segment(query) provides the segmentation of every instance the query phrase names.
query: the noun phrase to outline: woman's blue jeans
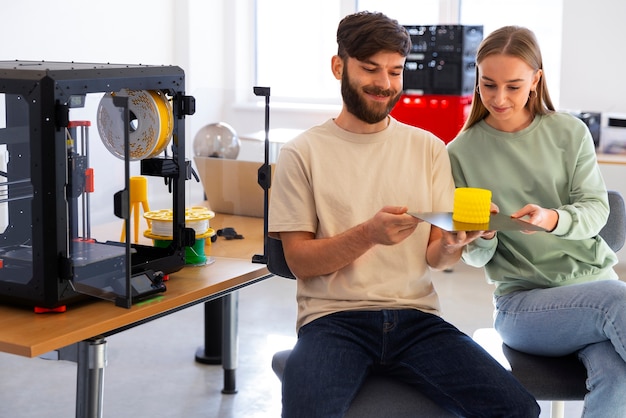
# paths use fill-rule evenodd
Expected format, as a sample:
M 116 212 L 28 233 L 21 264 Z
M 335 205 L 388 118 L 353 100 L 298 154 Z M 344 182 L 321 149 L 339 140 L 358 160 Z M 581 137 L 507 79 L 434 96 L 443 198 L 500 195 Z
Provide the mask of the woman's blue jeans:
M 515 378 L 469 337 L 438 316 L 415 310 L 384 310 L 380 311 L 347 311 L 324 316 L 300 328 L 297 342 L 286 364 L 283 379 L 283 418 L 302 418 L 311 417 L 324 418 L 343 417 L 366 377 L 373 372 L 391 375 L 410 384 L 445 408 L 463 417 L 538 417 L 539 406 L 531 395 L 520 385 Z
M 559 287 L 516 292 L 496 298 L 495 327 L 506 344 L 520 351 L 547 356 L 559 356 L 576 352 L 588 371 L 587 386 L 589 391 L 584 402 L 583 414 L 584 418 L 599 417 L 626 417 L 626 283 L 614 279 Z

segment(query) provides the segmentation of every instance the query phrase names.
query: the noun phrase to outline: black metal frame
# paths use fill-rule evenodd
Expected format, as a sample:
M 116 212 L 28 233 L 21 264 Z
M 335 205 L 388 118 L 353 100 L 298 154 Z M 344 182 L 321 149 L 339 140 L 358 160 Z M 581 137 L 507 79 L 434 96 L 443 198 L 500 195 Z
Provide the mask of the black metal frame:
M 270 87 L 261 87 L 255 86 L 253 89 L 255 95 L 265 97 L 265 111 L 264 128 L 265 132 L 264 145 L 264 164 L 259 168 L 257 176 L 257 182 L 264 191 L 264 249 L 263 254 L 255 254 L 251 261 L 255 263 L 268 264 L 269 239 L 268 230 L 269 191 L 271 187 L 271 166 L 269 162 L 269 151 L 270 143 L 269 139 L 270 119 L 270 111 L 269 107 L 270 97 Z
M 185 181 L 191 177 L 191 166 L 185 159 L 185 143 L 184 116 L 194 114 L 195 101 L 184 93 L 184 71 L 177 66 L 167 66 L 21 61 L 0 61 L 0 93 L 5 94 L 6 110 L 6 128 L 0 130 L 0 144 L 6 144 L 11 158 L 6 175 L 7 183 L 6 200 L 8 204 L 10 226 L 0 236 L 0 246 L 10 243 L 21 244 L 27 240 L 32 252 L 32 277 L 26 283 L 16 283 L 4 278 L 0 268 L 0 300 L 46 308 L 55 308 L 83 298 L 73 287 L 71 282 L 77 274 L 103 276 L 103 280 L 109 280 L 107 272 L 118 264 L 93 263 L 85 267 L 78 266 L 70 256 L 72 240 L 68 233 L 74 222 L 68 201 L 74 198 L 67 190 L 72 188 L 67 179 L 71 177 L 71 162 L 67 155 L 65 130 L 69 123 L 69 111 L 73 99 L 92 93 L 115 92 L 123 89 L 148 90 L 161 90 L 173 98 L 173 137 L 170 156 L 141 160 L 141 175 L 164 177 L 172 192 L 173 220 L 173 234 L 171 247 L 164 249 L 126 243 L 107 242 L 102 244 L 113 246 L 126 246 L 126 258 L 129 268 L 125 271 L 126 289 L 130 288 L 130 275 L 152 270 L 170 273 L 184 267 L 186 246 L 193 245 L 195 238 L 193 230 L 185 229 Z M 129 220 L 129 176 L 126 168 L 125 177 L 125 189 L 116 194 L 115 214 L 125 220 Z M 32 199 L 11 199 L 17 187 L 12 181 L 22 181 L 20 193 L 32 191 Z M 116 301 L 119 306 L 130 307 L 132 300 L 130 292 L 124 292 Z

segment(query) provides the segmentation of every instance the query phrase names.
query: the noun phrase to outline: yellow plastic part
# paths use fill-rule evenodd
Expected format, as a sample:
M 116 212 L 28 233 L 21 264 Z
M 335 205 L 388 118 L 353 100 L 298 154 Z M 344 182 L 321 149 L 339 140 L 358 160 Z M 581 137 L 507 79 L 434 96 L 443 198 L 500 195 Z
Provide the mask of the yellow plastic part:
M 133 230 L 134 234 L 133 239 L 134 244 L 139 242 L 139 218 L 140 204 L 145 214 L 150 211 L 147 196 L 147 178 L 140 176 L 134 176 L 129 179 L 130 187 L 129 193 L 130 197 L 130 213 L 133 217 Z M 125 242 L 126 221 L 125 220 L 122 229 L 120 241 Z M 147 227 L 151 228 L 150 220 L 146 219 Z

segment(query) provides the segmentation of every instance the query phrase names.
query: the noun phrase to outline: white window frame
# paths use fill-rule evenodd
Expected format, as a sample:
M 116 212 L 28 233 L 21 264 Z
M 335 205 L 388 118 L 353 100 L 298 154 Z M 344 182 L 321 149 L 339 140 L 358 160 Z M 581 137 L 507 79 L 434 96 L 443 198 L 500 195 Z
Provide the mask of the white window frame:
M 393 16 L 398 0 L 380 0 L 380 10 L 403 24 L 483 24 L 486 35 L 497 27 L 509 24 L 516 24 L 529 27 L 536 33 L 542 48 L 543 57 L 553 101 L 558 105 L 560 81 L 560 56 L 562 25 L 562 0 L 508 0 L 504 3 L 500 0 L 439 0 L 439 20 L 435 22 L 402 21 L 406 16 Z M 256 13 L 257 1 L 271 2 L 274 0 L 239 0 L 237 4 L 249 6 L 248 13 L 238 13 L 237 27 L 251 27 L 246 39 L 240 39 L 236 44 L 237 62 L 244 63 L 233 71 L 237 81 L 247 80 L 233 85 L 263 85 L 264 81 L 257 79 L 256 67 L 257 63 Z M 277 89 L 272 90 L 272 102 L 274 107 L 283 107 L 295 110 L 316 109 L 327 109 L 341 105 L 339 86 L 334 97 L 291 97 L 279 94 Z M 369 6 L 377 0 L 318 0 L 323 4 L 334 4 L 333 10 L 341 10 L 334 25 L 319 26 L 319 31 L 327 31 L 334 38 L 337 22 L 341 17 Z M 310 58 L 310 65 L 319 66 L 320 73 L 319 78 L 327 76 L 330 83 L 334 82 L 330 70 L 330 58 L 336 51 L 336 43 L 331 50 Z M 286 62 L 275 58 L 277 71 L 296 75 L 298 70 L 288 63 L 289 52 L 277 46 L 276 49 Z M 259 102 L 250 89 L 237 89 L 237 102 Z M 290 0 L 304 9 L 309 3 L 303 0 Z M 472 18 L 466 18 L 468 9 L 472 12 Z M 477 16 L 490 16 L 476 22 Z M 414 4 L 420 4 L 419 0 L 409 0 Z M 237 31 L 238 37 L 247 31 Z M 539 5 L 531 5 L 532 1 L 536 1 Z M 543 10 L 539 15 L 535 10 Z M 292 83 L 297 86 L 301 81 Z
M 395 16 L 403 3 L 408 7 L 414 8 L 418 12 L 426 6 L 425 1 L 406 0 L 389 2 L 374 0 L 321 0 L 312 7 L 319 8 L 311 11 L 311 15 L 325 12 L 330 13 L 328 21 L 319 25 L 317 29 L 324 40 L 325 46 L 311 51 L 309 56 L 298 58 L 299 62 L 307 61 L 301 65 L 289 63 L 289 58 L 298 42 L 298 37 L 307 35 L 299 32 L 298 24 L 303 25 L 298 19 L 307 18 L 306 13 L 296 13 L 310 3 L 291 0 L 255 0 L 255 33 L 265 27 L 272 30 L 295 23 L 297 28 L 282 32 L 276 30 L 276 45 L 273 51 L 268 51 L 261 57 L 263 46 L 259 46 L 258 42 L 263 42 L 263 36 L 255 37 L 253 73 L 254 84 L 272 87 L 272 83 L 267 81 L 273 76 L 267 69 L 259 70 L 257 66 L 269 62 L 276 63 L 276 72 L 278 77 L 293 77 L 288 83 L 292 86 L 302 85 L 308 87 L 323 84 L 322 90 L 325 94 L 305 96 L 285 94 L 288 88 L 275 88 L 271 90 L 272 102 L 279 106 L 283 103 L 290 108 L 336 106 L 341 104 L 339 83 L 332 76 L 330 69 L 330 59 L 336 52 L 335 30 L 341 17 L 359 10 L 381 11 L 403 24 L 419 24 L 423 22 L 402 21 L 402 16 Z M 434 17 L 424 24 L 453 23 L 458 22 L 459 0 L 429 0 L 430 3 L 438 3 L 438 17 Z M 257 8 L 269 6 L 276 6 L 275 12 L 265 14 Z M 291 39 L 280 39 L 281 35 L 291 34 Z M 299 72 L 305 73 L 303 81 L 298 79 Z M 264 20 L 262 22 L 256 21 L 257 15 Z M 302 45 L 313 45 L 305 40 Z M 264 58 L 270 54 L 276 54 L 269 58 Z M 284 16 L 279 17 L 281 10 Z M 280 2 L 284 2 L 282 9 Z M 303 50 L 298 52 L 309 53 Z M 337 13 L 334 17 L 333 12 Z

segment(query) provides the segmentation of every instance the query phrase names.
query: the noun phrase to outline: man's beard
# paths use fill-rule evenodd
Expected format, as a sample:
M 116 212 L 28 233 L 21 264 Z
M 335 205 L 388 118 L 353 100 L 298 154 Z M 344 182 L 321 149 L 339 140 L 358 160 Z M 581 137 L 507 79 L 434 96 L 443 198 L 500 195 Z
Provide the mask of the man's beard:
M 358 90 L 351 84 L 348 72 L 344 70 L 342 77 L 341 88 L 342 97 L 347 110 L 359 119 L 367 123 L 372 124 L 378 123 L 387 117 L 400 98 L 402 92 L 397 93 L 393 90 L 385 90 L 370 86 L 363 87 L 362 91 L 371 94 L 385 95 L 392 98 L 383 110 L 378 110 L 368 105 L 365 99 L 361 97 Z

